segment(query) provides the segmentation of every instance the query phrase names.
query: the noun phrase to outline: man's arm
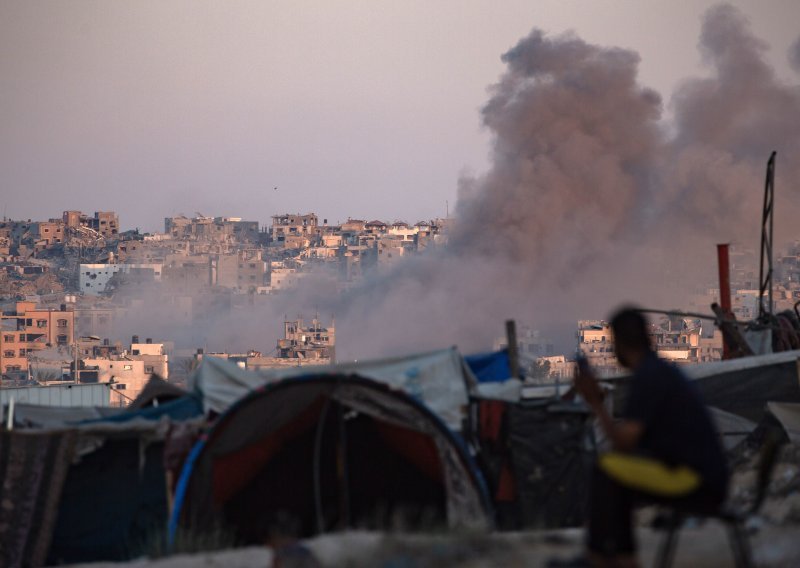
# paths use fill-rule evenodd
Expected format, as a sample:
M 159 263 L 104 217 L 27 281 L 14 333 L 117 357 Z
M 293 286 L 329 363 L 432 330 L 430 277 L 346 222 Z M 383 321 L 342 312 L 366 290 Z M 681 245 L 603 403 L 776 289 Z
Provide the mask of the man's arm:
M 604 405 L 601 388 L 591 371 L 578 373 L 575 379 L 575 386 L 599 421 L 602 429 L 611 442 L 613 449 L 622 452 L 629 452 L 635 450 L 644 430 L 644 424 L 638 421 L 625 420 L 615 422 Z

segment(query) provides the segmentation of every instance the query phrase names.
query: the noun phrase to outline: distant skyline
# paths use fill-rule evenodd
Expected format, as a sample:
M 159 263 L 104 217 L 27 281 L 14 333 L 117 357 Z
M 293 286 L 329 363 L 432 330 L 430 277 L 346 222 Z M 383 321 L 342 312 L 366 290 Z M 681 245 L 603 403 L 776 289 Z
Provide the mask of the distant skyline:
M 702 13 L 716 2 L 687 0 L 667 2 L 575 1 L 307 2 L 43 2 L 0 0 L 0 214 L 17 219 L 55 217 L 66 209 L 117 211 L 123 229 L 162 230 L 165 215 L 223 215 L 267 222 L 273 213 L 313 212 L 332 223 L 353 217 L 414 222 L 454 212 L 459 174 L 484 171 L 491 141 L 481 126 L 480 111 L 504 67 L 499 57 L 535 26 L 555 35 L 572 30 L 588 42 L 632 49 L 640 53 L 639 82 L 660 92 L 669 118 L 669 96 L 682 80 L 705 73 L 696 45 Z M 790 76 L 786 52 L 800 36 L 800 3 L 794 0 L 732 2 L 750 19 L 754 33 L 770 45 L 769 60 L 781 76 Z

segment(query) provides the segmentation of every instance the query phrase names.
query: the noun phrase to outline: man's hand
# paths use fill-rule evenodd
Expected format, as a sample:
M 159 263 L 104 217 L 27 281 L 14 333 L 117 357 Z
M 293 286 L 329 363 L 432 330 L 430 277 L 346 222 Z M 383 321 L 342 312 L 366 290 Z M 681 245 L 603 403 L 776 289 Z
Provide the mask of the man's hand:
M 574 385 L 576 389 L 590 407 L 595 408 L 603 403 L 604 394 L 593 372 L 587 367 L 582 370 L 579 368 L 574 381 Z
M 574 382 L 574 387 L 590 407 L 596 416 L 602 428 L 610 440 L 614 450 L 626 452 L 634 450 L 642 436 L 645 426 L 640 422 L 628 421 L 614 422 L 603 404 L 604 393 L 596 377 L 589 366 L 580 364 Z

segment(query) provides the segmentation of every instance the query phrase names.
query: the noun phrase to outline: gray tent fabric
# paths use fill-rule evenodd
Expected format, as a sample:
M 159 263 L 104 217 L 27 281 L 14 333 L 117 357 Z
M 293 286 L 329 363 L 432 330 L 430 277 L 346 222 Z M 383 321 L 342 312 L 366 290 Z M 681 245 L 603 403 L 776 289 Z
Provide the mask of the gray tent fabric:
M 193 376 L 191 387 L 201 392 L 206 410 L 220 414 L 245 395 L 260 387 L 283 379 L 314 375 L 346 375 L 353 374 L 380 382 L 401 390 L 422 402 L 442 419 L 454 432 L 461 429 L 471 390 L 478 381 L 455 347 L 421 354 L 332 365 L 269 369 L 258 372 L 248 371 L 229 361 L 211 356 L 204 358 L 200 366 Z
M 776 417 L 781 424 L 792 443 L 800 443 L 800 404 L 796 403 L 787 403 L 769 402 L 768 407 L 769 411 Z
M 798 361 L 800 350 L 764 355 L 752 356 L 712 363 L 701 364 L 694 366 L 680 367 L 690 379 L 692 379 L 708 405 L 739 416 L 757 423 L 765 415 L 767 402 L 781 402 L 800 403 L 800 382 L 798 378 Z M 612 384 L 616 387 L 613 395 L 615 410 L 623 408 L 630 376 L 620 376 L 603 380 Z
M 711 406 L 709 409 L 717 431 L 722 438 L 723 445 L 726 450 L 730 450 L 746 439 L 749 434 L 756 428 L 757 424 L 740 416 L 722 410 Z

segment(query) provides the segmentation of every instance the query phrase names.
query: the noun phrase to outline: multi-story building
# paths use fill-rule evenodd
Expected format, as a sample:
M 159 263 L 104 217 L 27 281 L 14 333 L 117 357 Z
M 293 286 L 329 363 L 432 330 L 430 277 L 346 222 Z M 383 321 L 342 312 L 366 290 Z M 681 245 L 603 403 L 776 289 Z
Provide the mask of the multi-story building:
M 659 357 L 677 364 L 693 364 L 720 360 L 722 352 L 721 332 L 715 330 L 712 336 L 704 336 L 703 329 L 699 320 L 677 316 L 663 318 L 659 324 L 650 324 L 648 331 L 652 347 Z M 580 350 L 600 376 L 607 376 L 623 372 L 615 356 L 612 333 L 608 323 L 601 320 L 587 320 L 579 322 L 578 338 Z
M 317 229 L 318 223 L 318 219 L 315 214 L 311 213 L 306 215 L 294 214 L 290 214 L 276 215 L 272 217 L 272 223 L 269 240 L 271 245 L 284 249 L 301 249 L 309 247 L 319 239 L 319 233 Z
M 63 305 L 58 310 L 37 308 L 34 302 L 17 302 L 14 311 L 2 313 L 0 321 L 0 371 L 4 374 L 16 372 L 25 372 L 29 369 L 28 354 L 51 347 L 67 348 L 74 343 L 74 311 Z
M 105 212 L 99 211 L 94 213 L 94 217 L 90 217 L 79 211 L 70 210 L 72 211 L 64 211 L 62 215 L 62 221 L 65 226 L 72 229 L 78 230 L 82 228 L 91 230 L 107 239 L 115 238 L 119 233 L 119 222 L 118 215 L 114 212 Z
M 165 217 L 165 234 L 173 239 L 184 240 L 202 240 L 216 242 L 258 243 L 259 238 L 259 227 L 257 221 L 245 221 L 237 217 L 209 217 L 199 216 L 190 219 L 184 216 Z
M 327 359 L 331 361 L 335 361 L 335 329 L 333 324 L 324 328 L 316 316 L 307 327 L 302 318 L 284 322 L 284 338 L 278 341 L 277 347 L 281 358 L 298 359 Z
M 613 337 L 609 324 L 602 320 L 580 320 L 578 324 L 578 336 L 579 348 L 583 355 L 588 359 L 590 364 L 598 376 L 609 376 L 621 372 L 621 368 L 616 359 L 613 346 Z
M 83 294 L 96 296 L 106 291 L 109 284 L 115 277 L 119 279 L 121 275 L 140 283 L 144 281 L 161 281 L 163 265 L 159 263 L 121 263 L 119 264 L 79 264 L 79 289 Z
M 314 365 L 322 365 L 335 363 L 335 331 L 333 323 L 329 326 L 325 327 L 321 324 L 318 318 L 314 318 L 310 324 L 306 326 L 301 318 L 284 322 L 284 337 L 278 340 L 276 349 L 277 355 L 273 357 L 263 356 L 261 352 L 254 350 L 250 350 L 245 353 L 207 352 L 199 348 L 194 356 L 195 365 L 200 363 L 204 357 L 213 357 L 225 359 L 250 370 L 255 370 Z
M 79 381 L 83 383 L 91 382 L 110 383 L 118 396 L 116 401 L 111 401 L 124 407 L 136 398 L 150 379 L 155 376 L 165 379 L 169 377 L 169 359 L 163 343 L 154 343 L 149 338 L 143 343 L 139 342 L 139 336 L 134 336 L 128 349 L 120 350 L 119 346 L 111 346 L 106 342 L 93 346 L 89 357 L 81 357 L 78 375 Z

